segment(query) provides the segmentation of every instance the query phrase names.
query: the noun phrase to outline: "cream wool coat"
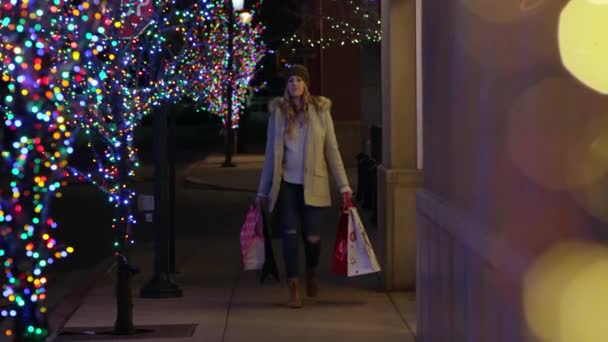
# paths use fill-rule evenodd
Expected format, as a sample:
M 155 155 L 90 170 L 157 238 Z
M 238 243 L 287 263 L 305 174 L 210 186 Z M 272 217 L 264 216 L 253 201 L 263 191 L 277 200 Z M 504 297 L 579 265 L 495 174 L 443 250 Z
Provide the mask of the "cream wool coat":
M 305 149 L 304 192 L 304 200 L 306 205 L 321 207 L 331 206 L 331 200 L 328 169 L 330 170 L 341 192 L 351 191 L 346 174 L 336 138 L 333 122 L 331 115 L 331 101 L 324 97 L 318 97 L 318 109 L 313 105 L 309 106 Z M 283 170 L 284 146 L 284 135 L 286 116 L 282 111 L 281 105 L 285 100 L 281 98 L 276 98 L 269 103 L 270 114 L 267 131 L 267 138 L 264 163 L 258 190 L 258 194 L 267 196 L 269 200 L 269 211 L 273 210 L 276 204 L 281 182 Z

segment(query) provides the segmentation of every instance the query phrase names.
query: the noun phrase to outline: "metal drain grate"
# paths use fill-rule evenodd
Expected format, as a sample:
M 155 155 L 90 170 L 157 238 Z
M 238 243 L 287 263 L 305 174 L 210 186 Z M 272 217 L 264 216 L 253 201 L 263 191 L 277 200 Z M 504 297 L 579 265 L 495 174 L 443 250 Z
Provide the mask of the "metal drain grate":
M 198 324 L 178 324 L 174 325 L 157 325 L 137 326 L 135 335 L 113 335 L 113 327 L 75 327 L 65 328 L 59 335 L 55 341 L 82 341 L 125 340 L 152 339 L 192 337 Z

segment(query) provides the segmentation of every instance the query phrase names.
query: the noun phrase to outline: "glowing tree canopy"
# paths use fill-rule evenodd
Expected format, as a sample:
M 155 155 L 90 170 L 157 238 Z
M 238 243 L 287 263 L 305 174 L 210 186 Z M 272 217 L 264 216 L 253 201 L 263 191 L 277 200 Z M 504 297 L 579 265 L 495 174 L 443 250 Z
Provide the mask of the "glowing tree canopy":
M 183 95 L 183 89 L 192 82 L 187 81 L 191 75 L 184 66 L 191 64 L 193 59 L 201 57 L 192 52 L 204 53 L 204 45 L 189 38 L 198 26 L 202 26 L 205 19 L 209 14 L 207 0 L 201 0 L 181 9 L 172 1 L 158 1 L 143 10 L 136 2 L 125 3 L 113 2 L 104 5 L 103 20 L 103 38 L 98 41 L 95 54 L 90 63 L 84 66 L 90 78 L 82 81 L 96 86 L 88 87 L 87 110 L 75 117 L 75 123 L 81 127 L 81 132 L 85 134 L 92 159 L 88 165 L 79 165 L 71 168 L 72 173 L 82 180 L 94 184 L 107 194 L 110 202 L 118 209 L 112 226 L 117 235 L 114 244 L 117 254 L 122 254 L 126 245 L 134 243 L 132 227 L 135 222 L 132 207 L 135 194 L 130 183 L 139 165 L 136 149 L 134 145 L 134 133 L 142 118 L 162 103 L 178 101 Z M 146 16 L 136 21 L 131 15 L 139 13 Z
M 133 210 L 135 195 L 132 179 L 139 164 L 134 143 L 135 130 L 143 117 L 164 103 L 177 101 L 181 96 L 191 74 L 185 73 L 183 66 L 191 60 L 191 50 L 202 50 L 203 46 L 195 45 L 193 40 L 188 39 L 195 27 L 203 25 L 204 19 L 208 14 L 207 0 L 199 0 L 182 7 L 175 1 L 111 1 L 105 2 L 99 19 L 105 24 L 98 30 L 103 33 L 101 38 L 95 42 L 95 54 L 84 67 L 87 78 L 82 80 L 81 88 L 87 89 L 86 109 L 74 117 L 74 124 L 78 126 L 87 142 L 87 152 L 91 157 L 90 161 L 70 167 L 71 173 L 79 179 L 95 185 L 104 192 L 115 209 L 112 226 L 115 238 L 113 243 L 117 264 L 117 315 L 114 332 L 118 334 L 133 334 L 130 275 L 136 268 L 129 264 L 128 255 L 129 246 L 135 242 L 134 235 L 135 217 Z
M 190 70 L 188 72 L 196 75 L 195 79 L 191 80 L 192 84 L 187 89 L 191 98 L 209 112 L 222 116 L 224 123 L 228 113 L 228 102 L 226 96 L 228 89 L 232 89 L 232 107 L 231 111 L 233 128 L 238 127 L 239 117 L 243 113 L 245 99 L 250 90 L 250 84 L 256 73 L 258 64 L 266 52 L 265 45 L 261 38 L 264 28 L 260 22 L 255 21 L 256 15 L 263 1 L 258 1 L 244 12 L 234 11 L 229 13 L 224 1 L 217 0 L 212 13 L 212 19 L 207 21 L 205 27 L 201 28 L 192 38 L 198 41 L 200 45 L 207 46 L 206 50 L 199 53 L 197 57 L 192 59 L 196 62 L 189 65 Z M 232 25 L 232 55 L 228 50 L 230 36 L 228 25 Z M 232 60 L 232 67 L 228 69 L 230 57 Z
M 134 144 L 134 131 L 142 115 L 149 110 L 148 92 L 141 80 L 141 74 L 146 67 L 141 62 L 144 51 L 138 44 L 140 38 L 134 37 L 124 38 L 125 34 L 130 34 L 125 28 L 133 29 L 126 14 L 130 13 L 128 5 L 123 6 L 119 1 L 105 4 L 100 15 L 104 24 L 99 30 L 103 35 L 95 44 L 95 54 L 83 68 L 88 78 L 82 80 L 82 87 L 87 90 L 86 109 L 73 117 L 74 125 L 80 127 L 80 132 L 87 142 L 88 153 L 91 157 L 91 163 L 74 165 L 69 170 L 81 180 L 95 185 L 108 196 L 108 200 L 114 205 L 116 212 L 112 226 L 115 233 L 114 247 L 117 255 L 122 255 L 126 246 L 125 241 L 131 242 L 131 226 L 136 222 L 130 208 L 135 195 L 128 182 L 138 164 Z
M 52 237 L 57 224 L 48 213 L 52 197 L 59 197 L 68 157 L 72 151 L 73 129 L 68 119 L 83 108 L 81 82 L 84 77 L 83 66 L 94 53 L 92 42 L 99 38 L 95 30 L 96 19 L 93 10 L 94 4 L 84 1 L 77 5 L 72 1 L 11 0 L 0 4 L 0 66 L 2 92 L 0 110 L 7 135 L 2 151 L 2 180 L 8 180 L 0 185 L 0 263 L 3 269 L 2 278 L 3 295 L 15 304 L 13 309 L 2 311 L 2 316 L 15 316 L 15 329 L 5 331 L 6 336 L 14 335 L 17 340 L 43 340 L 48 333 L 45 316 L 46 308 L 38 303 L 46 298 L 46 267 L 74 251 L 71 247 L 64 248 Z

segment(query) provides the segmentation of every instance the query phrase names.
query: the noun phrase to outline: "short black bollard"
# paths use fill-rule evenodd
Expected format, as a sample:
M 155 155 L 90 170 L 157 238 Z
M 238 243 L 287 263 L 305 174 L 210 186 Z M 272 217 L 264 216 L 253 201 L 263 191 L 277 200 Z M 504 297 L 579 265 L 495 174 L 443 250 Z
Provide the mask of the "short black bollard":
M 378 193 L 377 178 L 377 174 L 378 162 L 374 159 L 370 157 L 367 167 L 370 185 L 370 189 L 368 201 L 369 208 L 373 210 L 373 213 L 371 219 L 373 223 L 377 223 L 378 210 L 377 203 Z
M 367 174 L 367 169 L 365 165 L 367 160 L 369 159 L 369 156 L 363 153 L 359 153 L 356 157 L 357 161 L 357 173 L 358 177 L 357 182 L 357 192 L 355 198 L 358 203 L 363 203 L 365 198 L 369 192 L 369 178 Z
M 116 255 L 117 269 L 116 290 L 117 310 L 117 314 L 114 326 L 114 334 L 119 335 L 131 335 L 135 333 L 135 328 L 133 322 L 133 310 L 132 287 L 132 275 L 139 273 L 139 269 L 136 266 L 129 264 L 127 258 L 123 255 Z

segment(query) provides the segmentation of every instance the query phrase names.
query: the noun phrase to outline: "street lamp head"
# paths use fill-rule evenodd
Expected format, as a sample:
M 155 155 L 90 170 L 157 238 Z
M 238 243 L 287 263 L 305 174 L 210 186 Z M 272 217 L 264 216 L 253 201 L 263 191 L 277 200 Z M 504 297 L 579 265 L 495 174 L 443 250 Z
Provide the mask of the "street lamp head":
M 252 18 L 251 13 L 247 11 L 244 11 L 239 14 L 239 19 L 242 23 L 247 24 L 248 24 L 251 22 Z
M 244 7 L 244 0 L 231 0 L 232 2 L 233 7 L 233 11 L 239 12 L 237 11 L 242 11 Z

